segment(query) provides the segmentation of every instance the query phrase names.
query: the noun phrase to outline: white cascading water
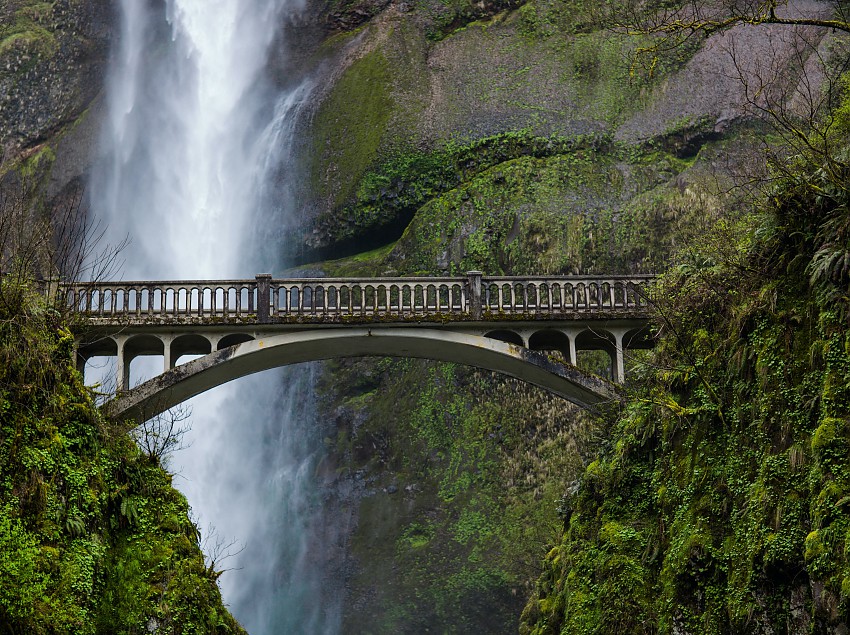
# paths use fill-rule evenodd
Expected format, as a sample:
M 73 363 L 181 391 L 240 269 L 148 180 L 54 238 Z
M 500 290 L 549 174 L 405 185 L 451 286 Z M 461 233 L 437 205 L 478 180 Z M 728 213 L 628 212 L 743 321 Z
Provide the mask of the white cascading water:
M 123 253 L 123 279 L 251 278 L 256 273 L 281 271 L 280 246 L 275 240 L 296 218 L 286 191 L 274 176 L 287 168 L 295 114 L 311 89 L 306 81 L 286 91 L 275 87 L 265 74 L 270 53 L 281 44 L 280 26 L 288 12 L 298 12 L 297 0 L 121 0 L 121 34 L 114 50 L 108 89 L 108 121 L 104 132 L 102 156 L 89 187 L 94 216 L 107 225 L 107 240 L 115 245 L 128 236 L 130 243 Z M 235 541 L 243 550 L 220 565 L 230 569 L 220 579 L 223 595 L 237 619 L 253 634 L 338 632 L 341 590 L 332 586 L 320 556 L 323 541 L 334 540 L 322 518 L 315 473 L 322 446 L 312 402 L 312 370 L 307 366 L 245 378 L 192 399 L 191 429 L 171 464 L 177 486 L 185 492 L 202 531 L 211 524 L 223 542 Z M 134 383 L 161 368 L 161 359 L 147 365 L 141 360 L 132 364 L 131 379 Z

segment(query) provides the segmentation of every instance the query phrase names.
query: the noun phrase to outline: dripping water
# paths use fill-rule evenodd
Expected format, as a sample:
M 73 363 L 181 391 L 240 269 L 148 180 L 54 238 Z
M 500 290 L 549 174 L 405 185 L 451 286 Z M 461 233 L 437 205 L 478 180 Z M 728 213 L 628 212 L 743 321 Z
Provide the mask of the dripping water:
M 167 0 L 165 4 L 120 0 L 121 36 L 113 53 L 107 94 L 108 114 L 103 133 L 102 156 L 90 185 L 93 214 L 107 225 L 107 239 L 115 245 L 128 236 L 131 245 L 124 251 L 124 279 L 246 278 L 261 272 L 278 272 L 285 264 L 275 255 L 284 247 L 275 240 L 298 220 L 288 191 L 275 175 L 287 173 L 296 114 L 310 92 L 310 81 L 292 82 L 292 88 L 280 89 L 265 72 L 271 55 L 285 50 L 280 24 L 301 8 L 289 0 Z M 253 634 L 292 633 L 336 633 L 339 628 L 339 591 L 330 584 L 316 544 L 328 539 L 315 477 L 322 444 L 312 397 L 312 367 L 303 366 L 239 380 L 194 398 L 186 448 L 173 457 L 171 466 L 202 530 L 211 524 L 225 543 L 233 540 L 244 549 L 221 565 L 231 569 L 220 578 L 223 596 L 238 620 Z M 156 373 L 160 360 L 147 364 L 135 361 L 130 368 L 133 384 Z

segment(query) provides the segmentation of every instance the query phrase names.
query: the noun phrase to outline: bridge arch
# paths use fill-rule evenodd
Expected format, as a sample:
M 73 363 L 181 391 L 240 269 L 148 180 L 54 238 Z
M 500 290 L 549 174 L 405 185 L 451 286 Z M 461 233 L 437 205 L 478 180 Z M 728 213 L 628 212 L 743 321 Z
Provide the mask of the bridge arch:
M 223 336 L 216 344 L 216 350 L 221 350 L 235 345 L 254 340 L 255 338 L 251 335 L 243 333 L 234 333 Z
M 494 330 L 486 333 L 485 337 L 493 339 L 518 346 L 525 346 L 525 342 L 520 334 L 514 331 L 505 329 L 501 329 L 499 330 Z
M 284 365 L 338 357 L 381 356 L 414 357 L 465 364 L 490 370 L 527 381 L 588 409 L 619 399 L 618 390 L 608 382 L 583 373 L 573 366 L 555 361 L 543 352 L 535 351 L 480 335 L 423 328 L 383 329 L 359 327 L 344 329 L 323 329 L 287 332 L 241 343 L 209 354 L 172 369 L 120 395 L 105 405 L 106 413 L 117 419 L 143 421 L 207 390 L 243 376 Z
M 529 339 L 528 345 L 531 350 L 546 351 L 558 351 L 563 355 L 566 360 L 575 365 L 571 349 L 569 336 L 561 330 L 555 329 L 543 329 L 533 333 Z

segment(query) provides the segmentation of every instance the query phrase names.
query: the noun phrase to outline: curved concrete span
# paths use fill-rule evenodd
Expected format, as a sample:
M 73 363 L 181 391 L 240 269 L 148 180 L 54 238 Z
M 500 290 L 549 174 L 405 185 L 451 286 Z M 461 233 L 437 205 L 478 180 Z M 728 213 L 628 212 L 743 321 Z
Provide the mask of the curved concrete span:
M 344 329 L 321 329 L 283 333 L 231 346 L 174 368 L 122 394 L 104 405 L 105 413 L 113 419 L 143 421 L 205 391 L 243 376 L 285 365 L 341 357 L 376 356 L 412 357 L 464 364 L 501 373 L 536 385 L 587 409 L 620 399 L 619 391 L 611 383 L 584 373 L 574 366 L 552 360 L 547 354 L 483 336 L 421 328 L 388 329 L 361 327 L 349 327 Z

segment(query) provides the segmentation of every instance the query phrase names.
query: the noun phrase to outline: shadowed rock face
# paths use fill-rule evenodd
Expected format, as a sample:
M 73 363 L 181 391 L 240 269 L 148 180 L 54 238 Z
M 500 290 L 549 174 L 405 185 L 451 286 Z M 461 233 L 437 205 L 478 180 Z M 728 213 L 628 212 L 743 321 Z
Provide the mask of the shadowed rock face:
M 616 130 L 616 139 L 631 143 L 663 136 L 682 122 L 690 123 L 691 131 L 705 138 L 721 136 L 733 123 L 754 113 L 748 103 L 768 82 L 772 91 L 782 91 L 791 103 L 800 80 L 799 59 L 809 59 L 828 34 L 827 30 L 814 27 L 791 28 L 781 25 L 762 25 L 757 27 L 739 26 L 708 38 L 685 67 L 662 83 L 648 105 L 631 116 Z M 829 3 L 806 0 L 792 3 L 794 15 L 827 19 L 833 14 Z M 821 79 L 810 74 L 809 79 L 816 86 Z

